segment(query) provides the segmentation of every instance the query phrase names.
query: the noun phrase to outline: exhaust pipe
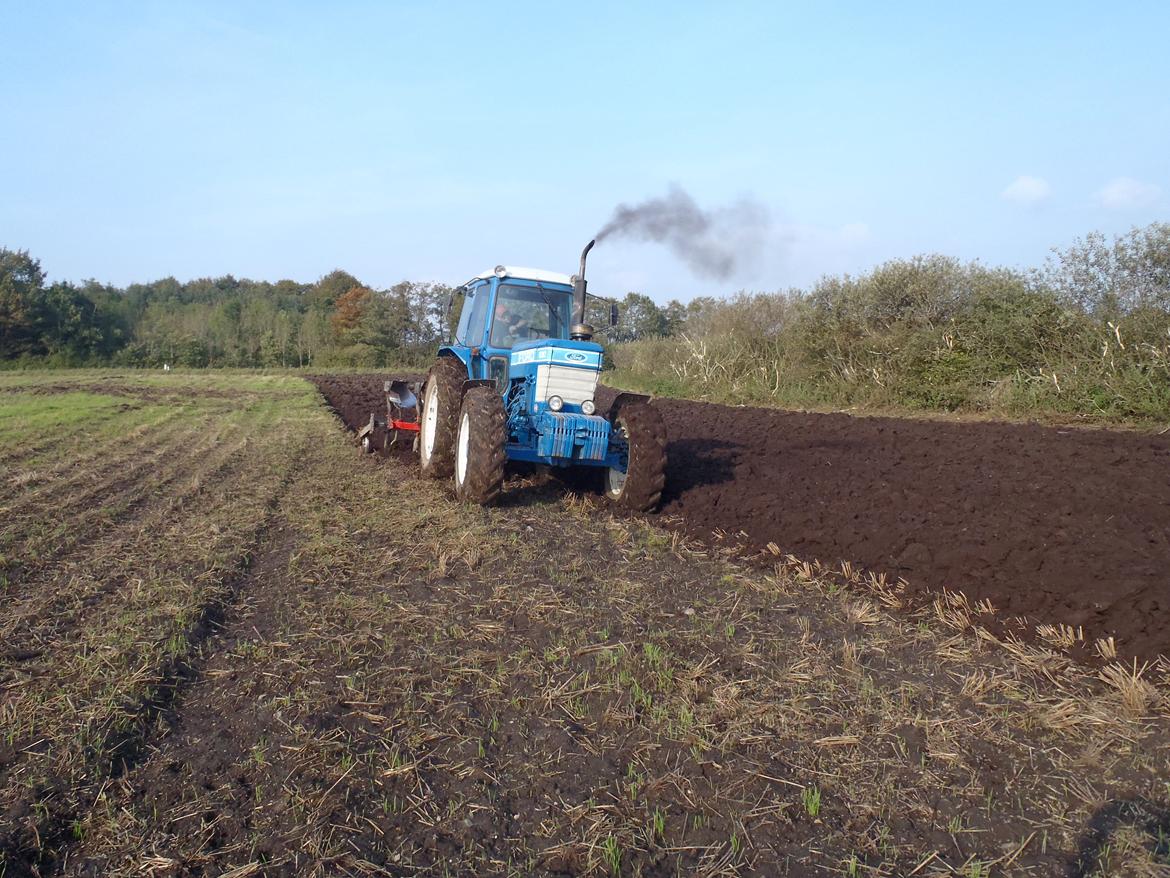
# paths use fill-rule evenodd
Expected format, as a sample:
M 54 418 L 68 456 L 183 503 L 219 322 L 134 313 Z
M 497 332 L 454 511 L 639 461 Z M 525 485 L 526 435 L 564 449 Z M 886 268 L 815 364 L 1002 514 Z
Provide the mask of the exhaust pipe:
M 587 257 L 590 251 L 594 246 L 597 240 L 590 240 L 583 250 L 580 257 L 579 272 L 573 279 L 573 288 L 574 308 L 572 324 L 570 331 L 570 339 L 574 340 L 587 341 L 591 339 L 593 334 L 593 327 L 585 322 L 586 306 L 586 293 L 587 283 L 585 278 Z

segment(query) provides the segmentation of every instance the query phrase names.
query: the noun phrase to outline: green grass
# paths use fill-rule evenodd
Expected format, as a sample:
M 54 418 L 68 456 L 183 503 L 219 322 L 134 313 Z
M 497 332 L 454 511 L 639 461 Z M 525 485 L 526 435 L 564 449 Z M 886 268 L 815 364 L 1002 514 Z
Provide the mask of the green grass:
M 61 434 L 75 431 L 81 423 L 91 420 L 104 420 L 109 413 L 126 401 L 118 397 L 90 392 L 72 392 L 49 395 L 16 392 L 0 394 L 0 446 L 13 444 L 49 434 Z
M 0 619 L 0 641 L 40 656 L 30 672 L 20 663 L 0 669 L 20 683 L 2 705 L 6 741 L 18 753 L 34 747 L 37 758 L 21 757 L 16 771 L 0 774 L 0 795 L 10 802 L 23 802 L 46 819 L 68 805 L 41 797 L 41 787 L 86 785 L 85 777 L 103 777 L 152 720 L 149 707 L 175 684 L 167 678 L 199 654 L 206 616 L 230 598 L 233 580 L 244 569 L 271 514 L 271 502 L 310 437 L 330 434 L 336 428 L 309 385 L 292 377 L 205 376 L 198 380 L 174 375 L 135 384 L 111 375 L 58 374 L 53 382 L 30 376 L 37 393 L 13 392 L 12 380 L 0 397 L 12 475 L 0 500 L 0 586 L 6 611 Z M 98 383 L 118 391 L 109 395 L 75 388 Z

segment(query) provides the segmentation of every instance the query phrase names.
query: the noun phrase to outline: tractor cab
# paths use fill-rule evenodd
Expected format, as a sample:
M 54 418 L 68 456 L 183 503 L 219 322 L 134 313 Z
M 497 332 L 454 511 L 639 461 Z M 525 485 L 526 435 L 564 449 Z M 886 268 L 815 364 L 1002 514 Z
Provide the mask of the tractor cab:
M 510 370 L 510 354 L 516 347 L 547 339 L 569 339 L 573 305 L 573 285 L 570 276 L 534 269 L 498 266 L 493 271 L 480 274 L 463 286 L 464 302 L 452 343 L 439 351 L 457 357 L 465 365 L 469 379 L 491 379 L 502 393 L 506 387 Z

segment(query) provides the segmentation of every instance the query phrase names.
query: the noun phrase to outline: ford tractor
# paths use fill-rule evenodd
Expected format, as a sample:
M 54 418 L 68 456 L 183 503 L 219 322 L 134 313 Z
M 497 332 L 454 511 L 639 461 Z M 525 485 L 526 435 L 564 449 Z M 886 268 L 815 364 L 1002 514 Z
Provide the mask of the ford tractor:
M 594 328 L 586 323 L 586 260 L 593 241 L 581 253 L 579 273 L 572 277 L 547 271 L 499 265 L 462 285 L 463 305 L 451 343 L 442 347 L 420 390 L 398 381 L 386 383 L 388 412 L 385 426 L 394 438 L 399 431 L 414 431 L 422 474 L 433 479 L 453 478 L 459 499 L 480 504 L 492 503 L 501 493 L 506 461 L 521 461 L 571 472 L 576 483 L 595 477 L 610 500 L 634 511 L 650 511 L 658 505 L 665 478 L 665 430 L 660 416 L 646 396 L 620 392 L 604 414 L 599 412 L 596 396 L 604 348 L 592 340 Z M 373 418 L 358 438 L 368 447 L 378 421 Z M 616 305 L 610 305 L 610 323 L 616 322 Z

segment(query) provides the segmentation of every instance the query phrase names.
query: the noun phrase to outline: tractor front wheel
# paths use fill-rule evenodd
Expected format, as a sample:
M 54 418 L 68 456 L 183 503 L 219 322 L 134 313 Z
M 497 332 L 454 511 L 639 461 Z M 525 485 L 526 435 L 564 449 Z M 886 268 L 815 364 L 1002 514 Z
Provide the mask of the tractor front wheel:
M 419 443 L 420 469 L 424 477 L 438 479 L 450 477 L 454 469 L 454 458 L 457 422 L 460 410 L 462 387 L 467 378 L 467 372 L 462 362 L 454 357 L 440 357 L 432 367 L 425 383 L 419 418 L 420 426 Z
M 501 492 L 506 458 L 506 416 L 502 399 L 493 386 L 477 386 L 468 389 L 463 398 L 455 447 L 455 481 L 457 497 L 464 502 L 486 505 L 494 501 Z
M 613 419 L 611 429 L 626 442 L 628 450 L 626 470 L 611 468 L 605 472 L 605 492 L 608 499 L 633 511 L 642 512 L 652 511 L 658 506 L 665 483 L 666 454 L 665 447 L 665 427 L 659 413 L 646 402 L 623 406 Z

